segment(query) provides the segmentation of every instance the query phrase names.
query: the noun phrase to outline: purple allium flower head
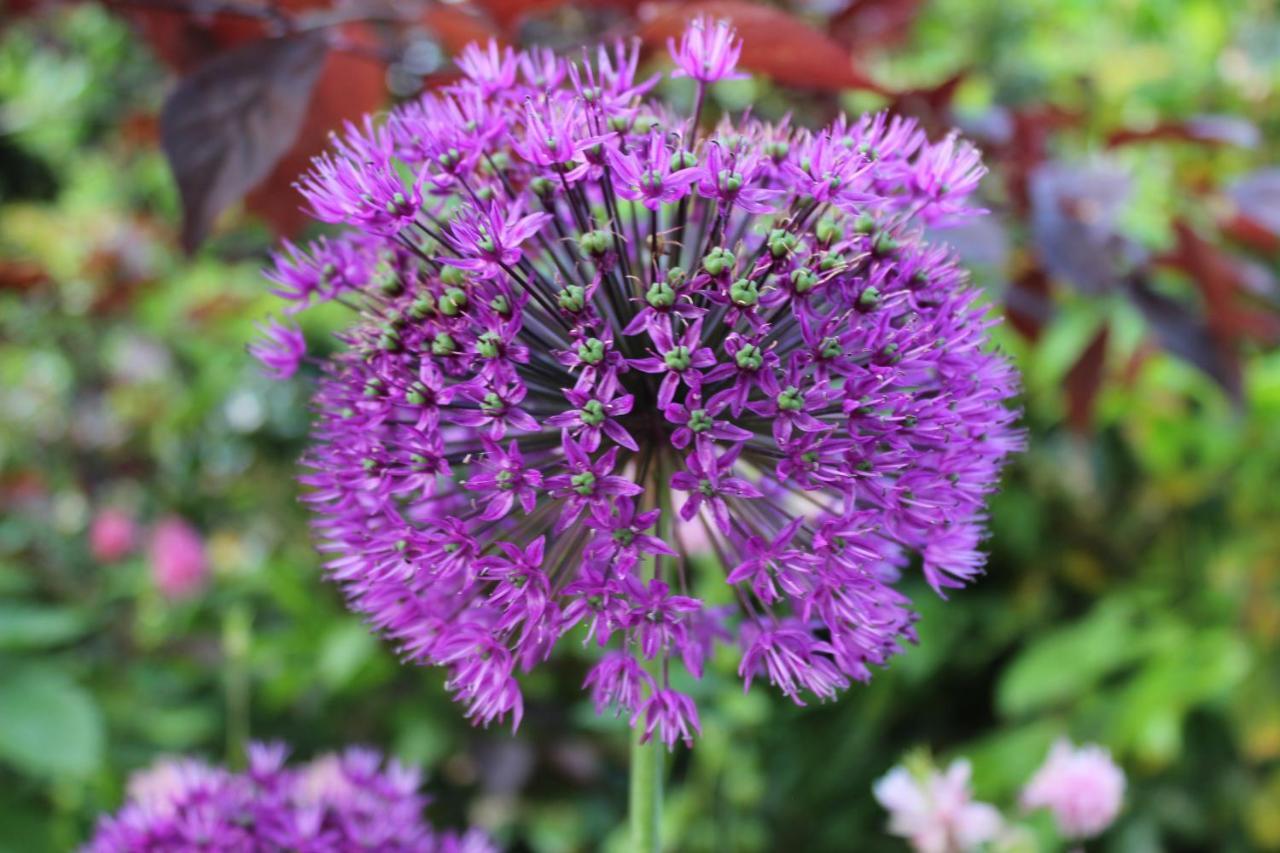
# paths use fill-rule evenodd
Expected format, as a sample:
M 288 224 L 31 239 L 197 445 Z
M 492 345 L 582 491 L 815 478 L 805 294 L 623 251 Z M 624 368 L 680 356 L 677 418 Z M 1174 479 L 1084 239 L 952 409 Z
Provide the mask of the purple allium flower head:
M 342 753 L 322 756 L 302 766 L 286 767 L 284 745 L 253 744 L 249 749 L 249 768 L 238 774 L 191 758 L 165 759 L 130 779 L 127 802 L 117 814 L 101 817 L 84 853 L 158 853 L 162 851 L 199 850 L 254 853 L 281 850 L 374 850 L 397 853 L 492 853 L 497 849 L 484 834 L 474 829 L 462 834 L 435 831 L 422 817 L 427 800 L 419 794 L 420 773 L 367 749 L 350 748 Z
M 1047 808 L 1052 812 L 1063 835 L 1072 839 L 1084 839 L 1099 835 L 1113 823 L 1122 808 L 1126 783 L 1125 774 L 1114 762 L 1106 749 L 1094 743 L 1076 747 L 1064 739 L 1055 743 L 1042 766 L 1038 769 L 1021 794 L 1021 803 L 1026 809 Z
M 292 311 L 337 293 L 362 312 L 324 368 L 305 480 L 330 578 L 408 660 L 447 668 L 447 684 L 477 722 L 521 718 L 520 671 L 534 668 L 571 632 L 607 655 L 586 680 L 591 696 L 670 745 L 698 730 L 692 699 L 671 691 L 670 672 L 681 664 L 697 678 L 716 644 L 739 644 L 742 678 L 766 680 L 795 701 L 831 698 L 913 641 L 914 612 L 895 584 L 918 558 L 926 581 L 940 592 L 968 582 L 981 572 L 985 500 L 1022 437 L 1008 403 L 1018 387 L 1015 372 L 989 345 L 987 316 L 948 248 L 923 241 L 925 223 L 972 214 L 966 199 L 981 171 L 975 151 L 951 136 L 932 144 L 911 120 L 878 115 L 809 130 L 727 117 L 710 134 L 645 97 L 654 80 L 636 81 L 637 49 L 585 51 L 581 63 L 490 48 L 470 48 L 461 63 L 467 79 L 396 109 L 385 124 L 354 125 L 304 184 L 316 215 L 351 227 L 325 244 L 286 250 L 271 277 Z M 739 48 L 728 25 L 698 21 L 676 51 L 684 72 L 706 80 L 731 74 Z M 723 563 L 719 578 L 689 565 L 691 547 Z

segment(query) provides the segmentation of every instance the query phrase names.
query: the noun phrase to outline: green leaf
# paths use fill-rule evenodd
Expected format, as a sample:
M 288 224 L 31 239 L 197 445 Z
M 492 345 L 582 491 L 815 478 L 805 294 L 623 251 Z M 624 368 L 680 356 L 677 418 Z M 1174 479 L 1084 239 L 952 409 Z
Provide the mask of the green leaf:
M 0 759 L 27 773 L 44 776 L 84 776 L 94 771 L 101 763 L 103 750 L 103 726 L 100 712 L 91 695 L 64 673 L 49 669 L 24 668 L 8 674 L 0 682 Z
M 1086 695 L 1105 676 L 1125 666 L 1142 654 L 1144 648 L 1132 619 L 1131 606 L 1124 601 L 1109 601 L 1099 606 L 1081 621 L 1043 636 L 1018 655 L 1005 671 L 997 687 L 996 704 L 1001 713 L 1007 716 L 1018 716 L 1055 706 Z
M 347 686 L 373 656 L 377 649 L 377 641 L 367 626 L 357 620 L 344 620 L 327 634 L 321 646 L 317 665 L 321 681 L 332 690 L 339 690 Z
M 88 629 L 88 621 L 82 613 L 67 609 L 18 602 L 14 603 L 0 603 L 0 649 L 22 649 L 39 648 L 57 645 L 79 637 Z

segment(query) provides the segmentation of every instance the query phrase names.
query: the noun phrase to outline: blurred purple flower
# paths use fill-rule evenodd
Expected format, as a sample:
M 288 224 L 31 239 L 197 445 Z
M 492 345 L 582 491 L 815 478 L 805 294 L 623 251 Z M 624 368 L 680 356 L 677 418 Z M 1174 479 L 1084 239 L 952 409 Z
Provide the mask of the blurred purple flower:
M 1021 795 L 1021 805 L 1027 809 L 1047 808 L 1052 812 L 1063 835 L 1072 839 L 1090 838 L 1100 834 L 1112 824 L 1122 808 L 1126 783 L 1125 774 L 1114 762 L 1106 749 L 1094 743 L 1075 748 L 1070 741 L 1063 739 L 1054 744 L 1045 761 L 1025 787 Z
M 376 850 L 385 853 L 493 853 L 497 847 L 478 829 L 460 834 L 436 831 L 422 818 L 427 799 L 419 794 L 420 771 L 383 758 L 373 750 L 353 748 L 294 767 L 285 766 L 286 749 L 280 744 L 250 745 L 248 770 L 239 774 L 189 758 L 165 759 L 130 779 L 126 804 L 118 813 L 101 817 L 83 853 L 166 853 L 170 851 L 327 851 Z
M 90 552 L 94 559 L 101 563 L 115 563 L 132 552 L 136 546 L 139 536 L 137 525 L 132 516 L 119 508 L 111 507 L 104 507 L 96 513 L 91 523 L 89 534 Z
M 148 548 L 148 556 L 152 582 L 165 597 L 174 600 L 189 598 L 198 593 L 207 582 L 209 567 L 204 542 L 198 531 L 182 518 L 175 516 L 170 516 L 159 521 L 152 531 Z

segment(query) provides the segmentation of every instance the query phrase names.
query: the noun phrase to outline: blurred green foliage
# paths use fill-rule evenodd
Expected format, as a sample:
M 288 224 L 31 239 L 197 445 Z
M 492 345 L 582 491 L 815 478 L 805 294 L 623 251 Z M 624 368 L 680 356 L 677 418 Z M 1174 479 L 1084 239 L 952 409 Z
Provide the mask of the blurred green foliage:
M 237 223 L 192 260 L 175 251 L 176 201 L 150 125 L 166 79 L 123 25 L 93 5 L 41 12 L 0 34 L 0 166 L 0 728 L 0 851 L 66 850 L 84 838 L 95 814 L 117 806 L 128 774 L 163 753 L 186 751 L 236 761 L 244 737 L 282 737 L 306 754 L 361 740 L 429 766 L 433 814 L 444 823 L 481 822 L 518 850 L 622 849 L 626 726 L 594 715 L 578 689 L 584 664 L 569 654 L 528 680 L 529 717 L 518 735 L 470 730 L 444 694 L 439 674 L 400 667 L 321 581 L 292 476 L 307 424 L 305 382 L 269 383 L 243 353 L 255 321 L 273 308 L 257 272 L 270 236 L 251 222 Z M 917 584 L 921 645 L 838 704 L 798 709 L 758 687 L 744 696 L 727 651 L 694 690 L 706 715 L 696 749 L 676 754 L 665 823 L 672 850 L 894 850 L 869 785 L 913 746 L 973 759 L 978 796 L 1007 804 L 1059 734 L 1107 744 L 1130 775 L 1129 806 L 1103 846 L 1116 851 L 1280 849 L 1280 355 L 1248 355 L 1243 405 L 1235 405 L 1202 373 L 1164 354 L 1144 355 L 1144 321 L 1118 299 L 1059 294 L 1055 321 L 1035 344 L 1004 328 L 999 336 L 1024 369 L 1031 451 L 1015 465 L 993 507 L 990 575 L 945 603 Z M 1086 111 L 1089 120 L 1062 143 L 1074 155 L 1097 148 L 1096 130 L 1212 111 L 1253 117 L 1263 131 L 1260 149 L 1203 155 L 1169 143 L 1121 153 L 1138 186 L 1125 226 L 1153 249 L 1168 245 L 1172 213 L 1200 216 L 1171 177 L 1190 169 L 1220 180 L 1277 157 L 1280 24 L 1268 2 L 1190 0 L 1029 2 L 942 0 L 927 6 L 909 42 L 879 60 L 882 79 L 921 86 L 967 67 L 958 103 L 971 111 L 1046 100 Z M 96 565 L 86 542 L 91 516 L 103 506 L 123 507 L 144 525 L 170 512 L 188 518 L 205 536 L 214 574 L 202 596 L 167 602 L 150 584 L 143 550 L 114 565 Z M 1091 434 L 1065 428 L 1063 379 L 1102 321 L 1113 325 Z M 343 319 L 337 306 L 307 329 L 315 341 Z M 742 89 L 724 89 L 726 107 L 743 100 Z

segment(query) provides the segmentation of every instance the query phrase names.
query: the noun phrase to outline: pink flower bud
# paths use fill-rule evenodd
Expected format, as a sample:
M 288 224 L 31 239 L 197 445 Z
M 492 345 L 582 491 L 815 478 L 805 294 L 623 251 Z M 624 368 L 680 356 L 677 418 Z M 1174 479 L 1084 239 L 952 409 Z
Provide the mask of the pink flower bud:
M 118 508 L 107 507 L 100 510 L 94 517 L 89 530 L 89 545 L 92 556 L 98 563 L 113 563 L 119 561 L 133 551 L 137 543 L 138 533 L 133 517 Z
M 149 560 L 153 582 L 165 597 L 176 600 L 190 597 L 196 594 L 206 582 L 209 566 L 201 536 L 189 523 L 177 516 L 170 516 L 160 521 L 153 530 L 149 550 Z
M 1123 771 L 1113 762 L 1108 751 L 1100 746 L 1091 744 L 1076 748 L 1066 738 L 1055 743 L 1046 760 L 1024 789 L 1021 796 L 1022 806 L 1027 809 L 1046 808 L 1051 810 L 1063 835 L 1076 840 L 1099 835 L 1112 824 L 1121 809 L 1126 782 Z

